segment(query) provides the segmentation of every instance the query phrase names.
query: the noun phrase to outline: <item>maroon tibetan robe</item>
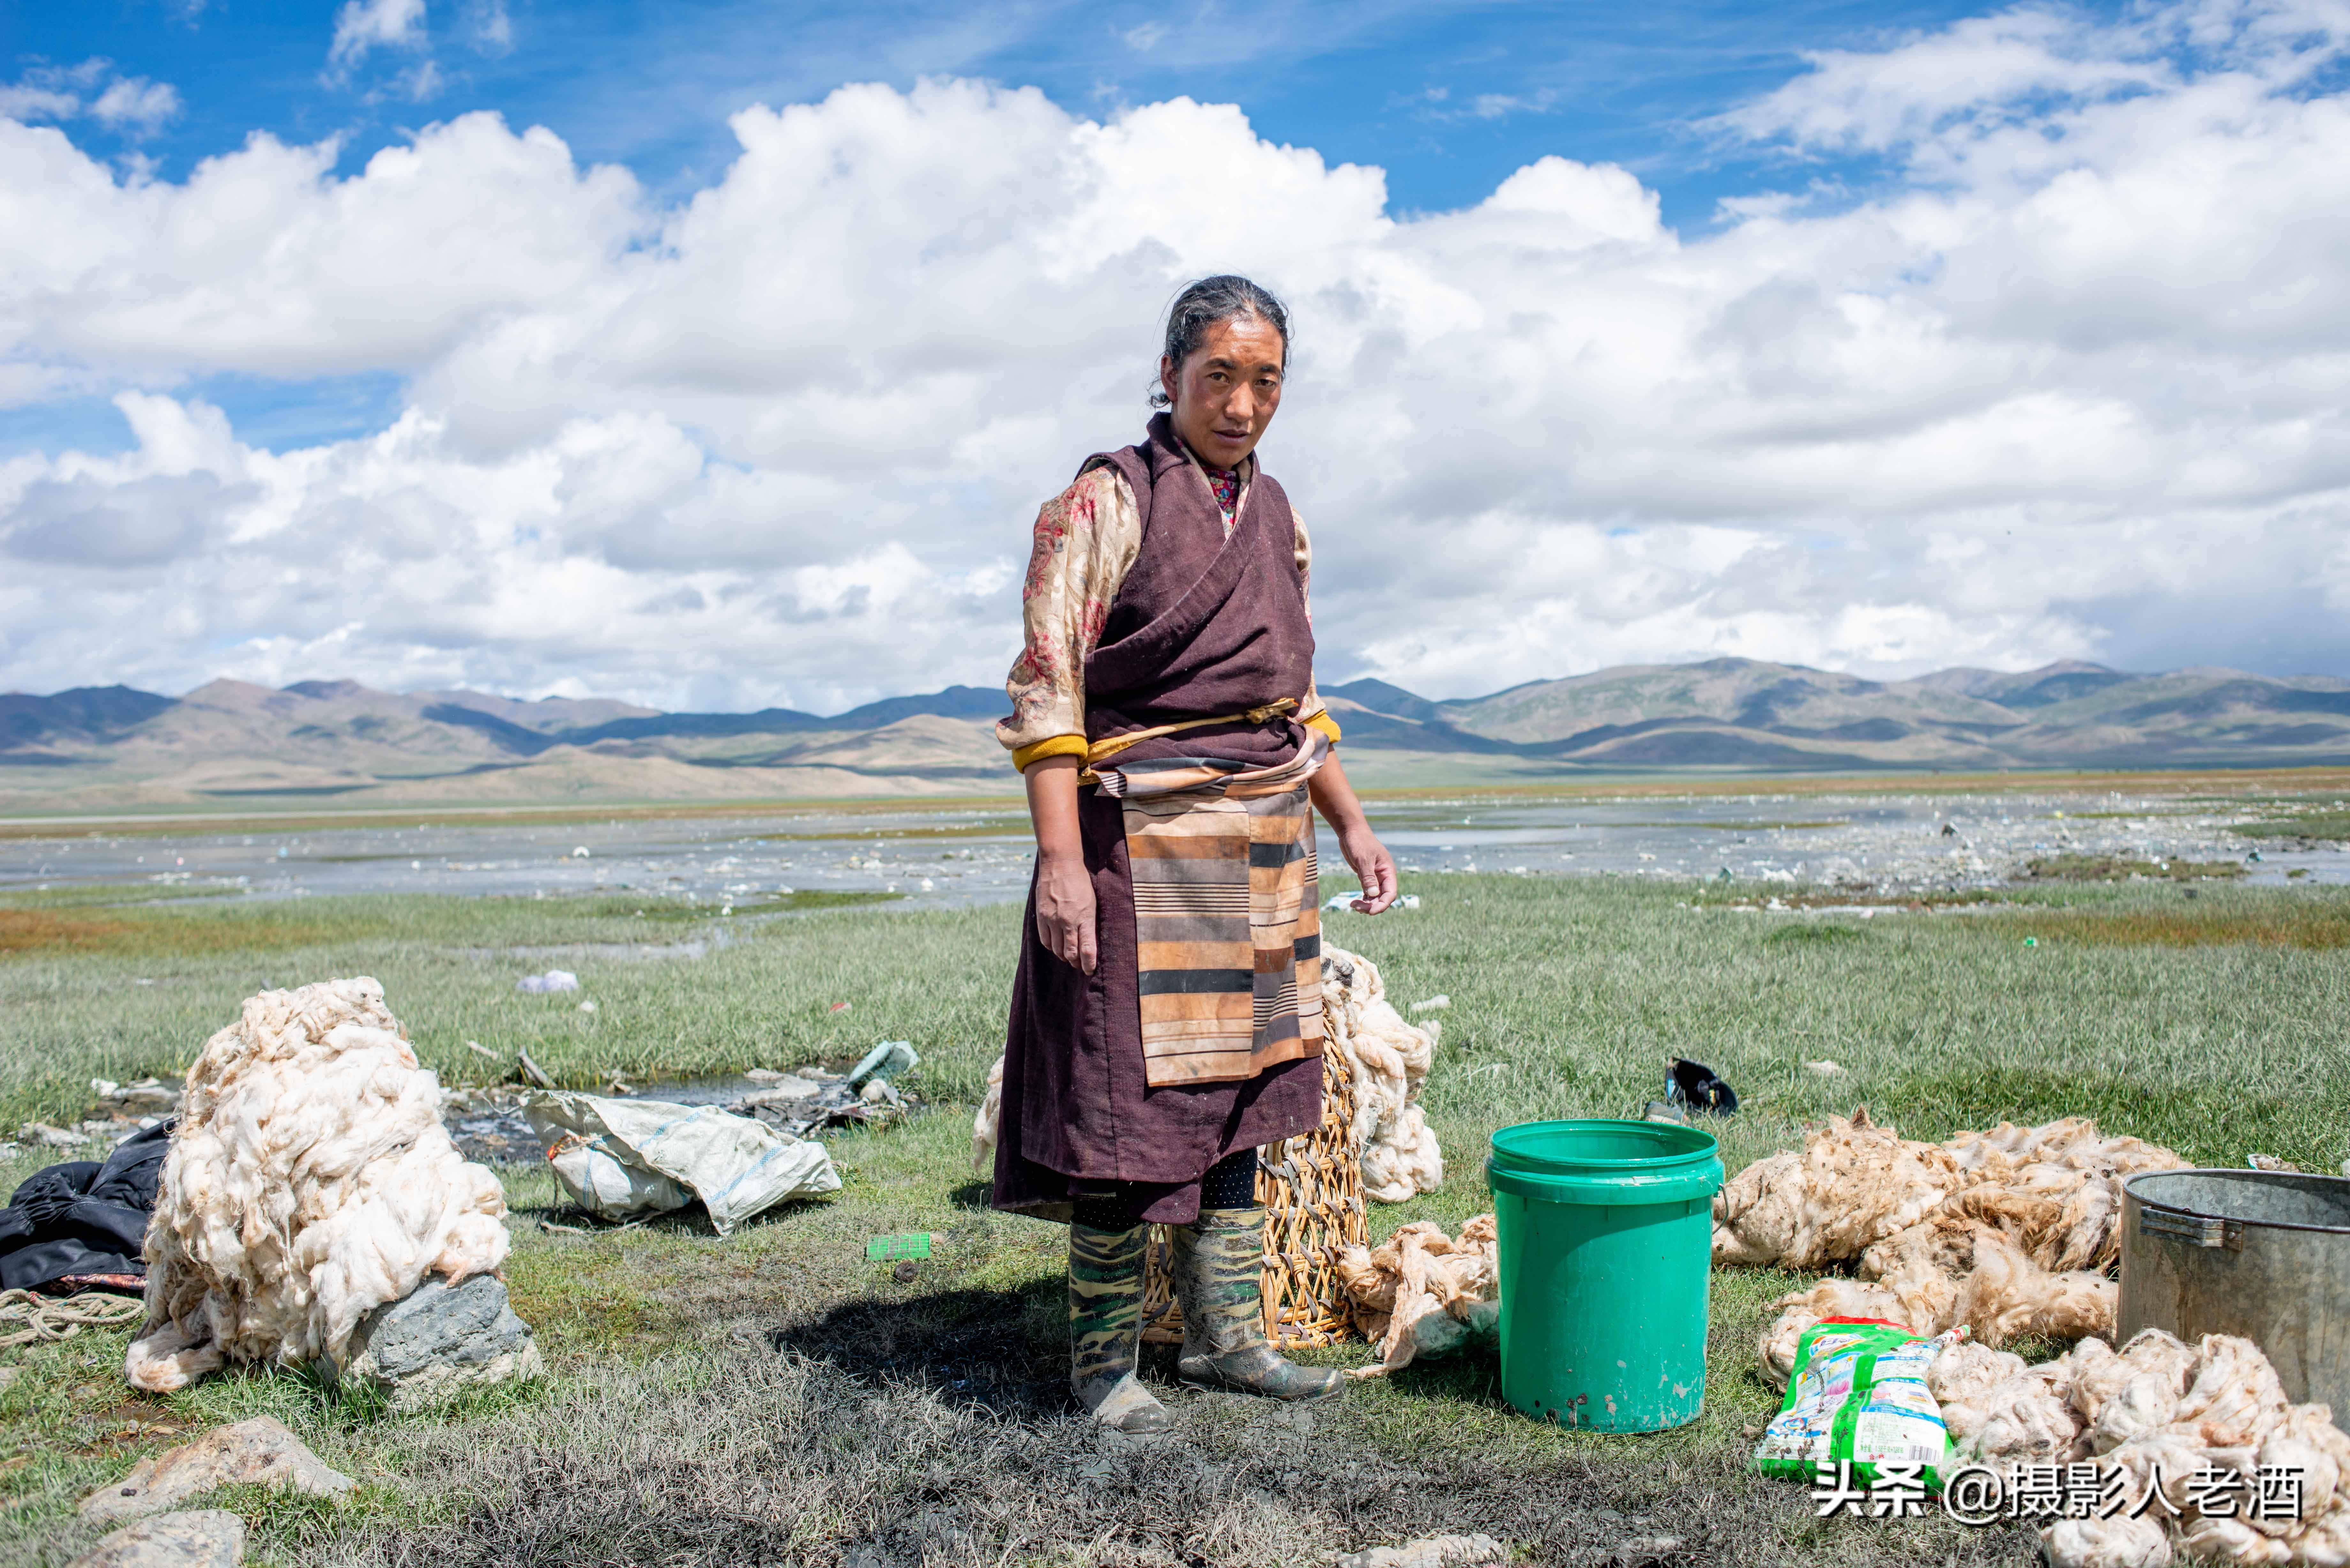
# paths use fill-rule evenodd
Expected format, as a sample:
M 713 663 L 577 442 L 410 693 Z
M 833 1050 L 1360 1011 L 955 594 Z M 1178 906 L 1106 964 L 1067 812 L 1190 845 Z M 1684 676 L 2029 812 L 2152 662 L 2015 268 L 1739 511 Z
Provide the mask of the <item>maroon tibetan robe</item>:
M 1146 1081 L 1138 993 L 1136 930 L 1121 802 L 1081 784 L 1078 807 L 1084 857 L 1097 898 L 1097 969 L 1089 977 L 1047 952 L 1037 937 L 1034 878 L 1013 994 L 1003 1080 L 993 1204 L 997 1208 L 1065 1220 L 1072 1199 L 1132 1182 L 1146 1189 L 1145 1219 L 1184 1224 L 1198 1215 L 1200 1178 L 1226 1154 L 1310 1131 L 1320 1123 L 1323 1066 L 1318 1053 L 1276 1065 L 1248 1080 L 1149 1087 Z M 1117 467 L 1132 489 L 1142 523 L 1141 545 L 1085 667 L 1087 738 L 1093 742 L 1184 720 L 1234 713 L 1306 692 L 1314 649 L 1295 551 L 1295 516 L 1281 486 L 1259 471 L 1248 483 L 1230 535 L 1206 480 L 1160 413 L 1138 445 L 1090 458 L 1079 472 L 1105 463 Z M 1210 756 L 1261 768 L 1291 761 L 1307 740 L 1295 717 L 1209 725 L 1139 742 L 1118 755 L 1120 763 L 1170 756 Z

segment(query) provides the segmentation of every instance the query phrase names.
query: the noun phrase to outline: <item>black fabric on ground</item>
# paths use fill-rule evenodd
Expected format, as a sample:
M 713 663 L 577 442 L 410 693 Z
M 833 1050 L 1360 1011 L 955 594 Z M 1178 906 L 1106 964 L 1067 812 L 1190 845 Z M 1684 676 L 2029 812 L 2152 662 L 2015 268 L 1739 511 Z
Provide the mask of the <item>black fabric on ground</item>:
M 0 1289 L 32 1289 L 69 1275 L 116 1274 L 144 1275 L 143 1243 L 173 1122 L 168 1121 L 126 1140 L 103 1162 L 72 1161 L 43 1168 L 22 1183 L 0 1216 Z

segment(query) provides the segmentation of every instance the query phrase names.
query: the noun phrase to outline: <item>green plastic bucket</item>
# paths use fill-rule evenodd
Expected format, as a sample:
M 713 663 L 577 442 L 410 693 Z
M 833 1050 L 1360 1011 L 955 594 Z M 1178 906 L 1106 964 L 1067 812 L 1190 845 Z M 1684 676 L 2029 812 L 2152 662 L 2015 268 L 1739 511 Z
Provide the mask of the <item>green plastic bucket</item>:
M 1724 1178 L 1714 1137 L 1685 1125 L 1626 1120 L 1562 1120 L 1522 1124 L 1494 1133 L 1486 1174 L 1495 1199 L 1500 1280 L 1500 1358 L 1503 1393 L 1512 1405 L 1534 1417 L 1601 1432 L 1668 1430 L 1696 1419 L 1702 1410 L 1711 1259 L 1711 1204 Z

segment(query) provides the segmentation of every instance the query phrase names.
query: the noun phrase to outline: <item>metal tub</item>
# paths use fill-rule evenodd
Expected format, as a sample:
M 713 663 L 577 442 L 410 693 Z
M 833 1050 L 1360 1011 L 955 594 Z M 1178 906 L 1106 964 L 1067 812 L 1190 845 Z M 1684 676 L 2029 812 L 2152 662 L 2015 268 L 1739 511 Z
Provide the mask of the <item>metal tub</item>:
M 2293 1401 L 2327 1403 L 2337 1425 L 2350 1431 L 2350 1179 L 2237 1168 L 2144 1173 L 2124 1182 L 2117 1333 L 2122 1342 L 2146 1327 L 2161 1328 L 2191 1344 L 2203 1334 L 2249 1337 L 2268 1355 Z

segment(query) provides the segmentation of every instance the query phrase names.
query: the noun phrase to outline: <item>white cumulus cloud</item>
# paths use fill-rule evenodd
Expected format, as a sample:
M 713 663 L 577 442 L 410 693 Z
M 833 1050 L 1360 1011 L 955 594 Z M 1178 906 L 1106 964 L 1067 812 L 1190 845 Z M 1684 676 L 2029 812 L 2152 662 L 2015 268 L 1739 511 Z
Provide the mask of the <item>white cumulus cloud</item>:
M 338 14 L 329 52 L 331 65 L 346 67 L 358 64 L 373 47 L 403 47 L 422 43 L 425 36 L 426 9 L 424 0 L 348 0 Z
M 1087 453 L 1135 439 L 1155 354 L 1155 314 L 1188 277 L 1239 269 L 1287 296 L 1298 324 L 1293 382 L 1263 452 L 1314 529 L 1315 619 L 1326 680 L 1371 672 L 1444 696 L 1621 661 L 1736 653 L 1887 673 L 2069 657 L 2340 668 L 2350 581 L 2350 100 L 2327 88 L 2344 35 L 2326 11 L 2197 0 L 2112 23 L 2030 7 L 1829 57 L 1715 130 L 1783 150 L 1794 173 L 1689 234 L 1664 224 L 1656 193 L 1623 168 L 1544 157 L 1462 211 L 1398 219 L 1379 171 L 1263 140 L 1236 108 L 1177 99 L 1091 120 L 1028 92 L 945 79 L 738 113 L 733 165 L 679 202 L 656 202 L 623 169 L 582 166 L 552 133 L 469 114 L 347 169 L 336 147 L 255 139 L 173 182 L 118 177 L 56 126 L 0 122 L 0 225 L 57 240 L 0 253 L 0 397 L 110 390 L 134 439 L 119 455 L 47 450 L 0 462 L 0 682 L 36 690 L 114 678 L 178 691 L 216 674 L 604 691 L 653 702 L 835 707 L 888 692 L 998 680 L 1015 646 L 1028 520 Z M 398 417 L 370 435 L 271 452 L 208 405 L 201 379 L 224 372 L 285 379 L 392 373 L 403 389 Z M 1884 175 L 1839 204 L 1810 192 L 1813 160 L 1861 151 Z M 410 16 L 377 42 L 411 37 L 422 7 L 355 4 L 343 16 Z

